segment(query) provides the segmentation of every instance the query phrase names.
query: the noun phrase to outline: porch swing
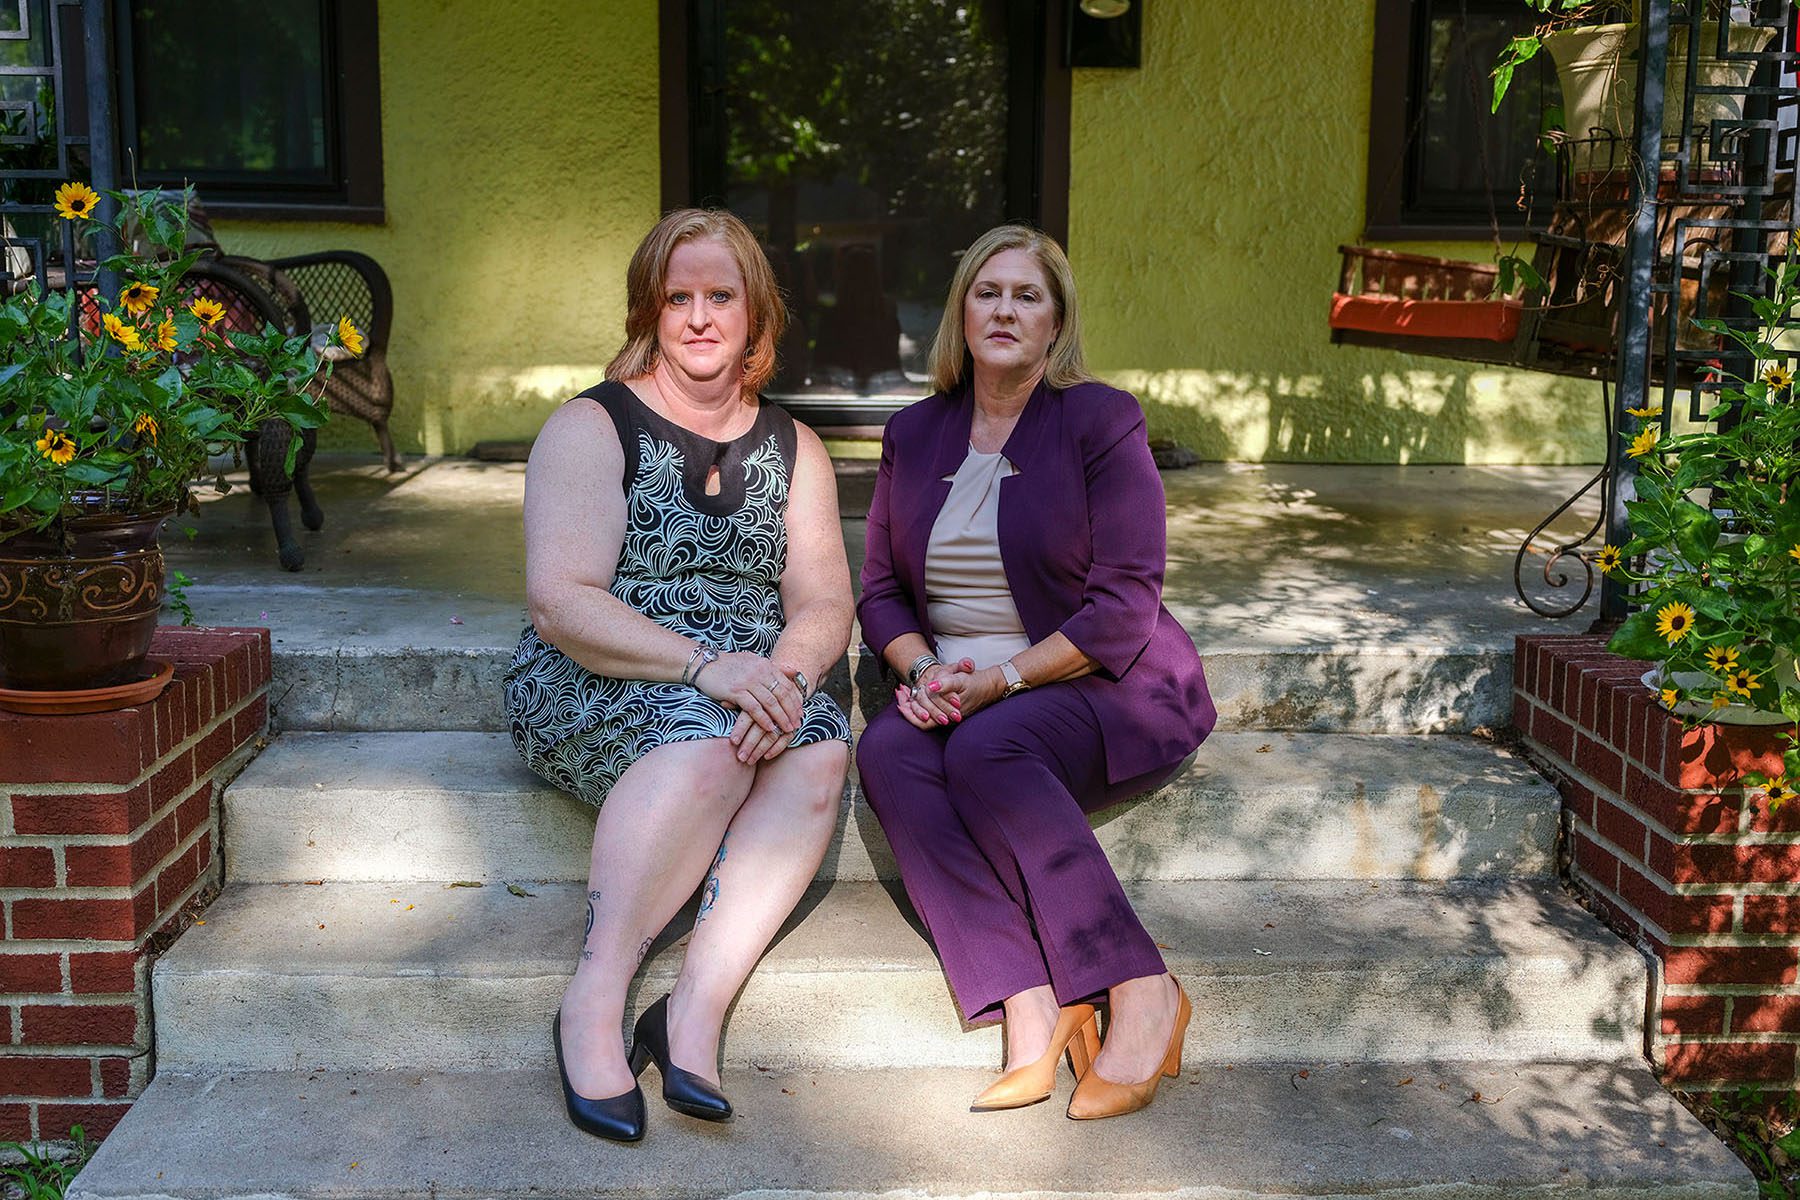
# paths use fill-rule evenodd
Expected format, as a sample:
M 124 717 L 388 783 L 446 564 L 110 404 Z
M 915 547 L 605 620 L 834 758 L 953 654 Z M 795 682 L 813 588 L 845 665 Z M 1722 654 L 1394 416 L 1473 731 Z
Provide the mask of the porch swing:
M 1541 286 L 1522 286 L 1513 294 L 1500 295 L 1497 264 L 1438 258 L 1358 245 L 1340 245 L 1341 269 L 1328 316 L 1332 342 L 1601 381 L 1609 377 L 1616 359 L 1620 285 L 1631 218 L 1628 144 L 1606 130 L 1592 130 L 1584 140 L 1562 139 L 1557 146 L 1557 193 L 1547 226 L 1527 233 L 1535 248 L 1531 266 Z M 1721 230 L 1709 226 L 1743 217 L 1743 201 L 1732 194 L 1729 164 L 1690 174 L 1678 181 L 1672 168 L 1662 167 L 1658 188 L 1656 258 L 1664 278 L 1651 311 L 1651 379 L 1660 385 L 1671 368 L 1678 387 L 1694 384 L 1696 352 L 1717 349 L 1722 341 L 1693 327 L 1693 316 L 1722 311 L 1729 285 L 1724 275 L 1705 270 Z M 1494 203 L 1491 167 L 1484 145 L 1480 162 L 1488 202 L 1489 232 L 1497 251 L 1503 240 Z M 1786 227 L 1789 205 L 1779 190 L 1758 216 Z M 1424 111 L 1406 132 L 1405 147 L 1415 144 Z M 1406 156 L 1403 152 L 1384 185 L 1391 192 Z M 1769 253 L 1784 253 L 1787 234 L 1774 234 Z M 1677 324 L 1671 356 L 1665 323 L 1672 315 Z M 1464 61 L 1472 91 L 1479 88 L 1468 57 Z M 1720 185 L 1715 195 L 1695 189 L 1710 183 Z
M 1532 285 L 1502 296 L 1497 264 L 1448 260 L 1360 246 L 1339 246 L 1343 264 L 1329 314 L 1332 342 L 1598 380 L 1608 462 L 1525 535 L 1514 558 L 1515 591 L 1527 608 L 1544 617 L 1570 617 L 1584 606 L 1597 582 L 1589 545 L 1608 520 L 1616 461 L 1615 408 L 1647 401 L 1610 395 L 1618 357 L 1626 282 L 1626 244 L 1637 215 L 1631 202 L 1634 167 L 1628 139 L 1603 129 L 1588 129 L 1584 140 L 1562 138 L 1557 147 L 1556 194 L 1547 226 L 1527 232 L 1535 247 Z M 1698 327 L 1696 318 L 1728 313 L 1735 268 L 1787 253 L 1794 205 L 1791 166 L 1784 183 L 1770 170 L 1765 190 L 1745 187 L 1749 130 L 1769 122 L 1708 120 L 1710 135 L 1704 143 L 1689 130 L 1698 125 L 1690 88 L 1677 130 L 1674 156 L 1659 155 L 1651 246 L 1646 377 L 1633 387 L 1700 392 L 1714 385 L 1725 339 Z M 1526 561 L 1550 526 L 1598 485 L 1600 513 L 1587 532 L 1540 549 L 1544 584 L 1560 590 L 1572 581 L 1563 566 L 1572 562 L 1586 577 L 1579 596 L 1563 606 L 1539 601 L 1525 588 Z M 1502 242 L 1485 145 L 1480 163 L 1489 198 L 1489 227 L 1497 250 Z M 1413 144 L 1421 123 L 1415 120 L 1404 144 Z

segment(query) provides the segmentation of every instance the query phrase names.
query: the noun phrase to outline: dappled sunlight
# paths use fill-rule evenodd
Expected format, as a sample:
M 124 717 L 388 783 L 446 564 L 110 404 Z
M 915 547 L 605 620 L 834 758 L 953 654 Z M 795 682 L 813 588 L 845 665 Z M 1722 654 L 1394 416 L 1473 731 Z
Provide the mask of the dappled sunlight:
M 1169 564 L 1164 596 L 1203 648 L 1243 643 L 1302 647 L 1450 645 L 1509 646 L 1513 635 L 1547 627 L 1518 601 L 1513 588 L 1513 557 L 1526 532 L 1592 474 L 1586 468 L 1500 468 L 1209 464 L 1193 471 L 1164 473 L 1169 503 Z M 1585 533 L 1599 502 L 1591 493 L 1539 542 Z M 1525 573 L 1533 594 L 1554 594 L 1536 577 L 1543 559 L 1528 555 Z
M 1429 366 L 1394 367 L 1421 360 L 1343 349 L 1328 362 L 1345 370 L 1319 373 L 1203 367 L 1150 370 L 1131 368 L 1101 369 L 1102 378 L 1137 395 L 1150 413 L 1152 429 L 1179 439 L 1206 460 L 1489 465 L 1594 463 L 1605 451 L 1598 385 L 1584 381 L 1431 360 Z M 1376 369 L 1355 370 L 1359 360 Z

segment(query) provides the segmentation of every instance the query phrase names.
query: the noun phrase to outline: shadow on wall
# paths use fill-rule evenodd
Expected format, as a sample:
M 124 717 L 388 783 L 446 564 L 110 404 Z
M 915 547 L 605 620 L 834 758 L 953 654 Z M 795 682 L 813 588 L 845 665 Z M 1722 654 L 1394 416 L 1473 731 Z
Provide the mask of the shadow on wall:
M 1105 379 L 1136 394 L 1146 407 L 1153 435 L 1173 437 L 1209 461 L 1484 464 L 1558 464 L 1599 462 L 1605 455 L 1599 385 L 1583 381 L 1437 362 L 1414 369 L 1419 360 L 1388 354 L 1378 369 L 1340 375 L 1294 374 L 1276 366 L 1241 369 L 1193 368 L 1100 370 Z

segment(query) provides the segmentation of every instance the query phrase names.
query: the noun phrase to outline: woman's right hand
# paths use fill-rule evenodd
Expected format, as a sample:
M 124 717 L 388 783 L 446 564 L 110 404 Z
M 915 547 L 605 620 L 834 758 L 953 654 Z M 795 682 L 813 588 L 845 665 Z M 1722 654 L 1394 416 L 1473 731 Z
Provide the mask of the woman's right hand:
M 798 731 L 802 718 L 803 697 L 797 683 L 767 658 L 750 652 L 727 652 L 705 665 L 692 679 L 693 684 L 706 695 L 724 705 L 739 710 L 772 739 Z M 741 724 L 733 739 L 736 745 L 746 727 Z

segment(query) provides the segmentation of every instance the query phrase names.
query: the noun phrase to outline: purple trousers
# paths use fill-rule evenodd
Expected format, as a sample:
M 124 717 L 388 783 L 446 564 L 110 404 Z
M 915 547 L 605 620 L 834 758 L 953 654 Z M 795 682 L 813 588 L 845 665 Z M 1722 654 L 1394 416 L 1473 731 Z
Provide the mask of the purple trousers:
M 1069 686 L 1051 684 L 1003 699 L 945 730 L 919 731 L 892 705 L 875 716 L 858 742 L 856 756 L 863 789 L 893 849 L 908 895 L 933 941 L 965 1020 L 980 1023 L 1000 1019 L 999 1004 L 1012 994 L 1049 983 L 1062 1006 L 1095 996 L 1121 981 L 1166 971 L 1158 947 L 1139 921 L 1084 815 L 1162 783 L 1179 764 L 1108 786 L 1099 725 L 1085 700 Z

